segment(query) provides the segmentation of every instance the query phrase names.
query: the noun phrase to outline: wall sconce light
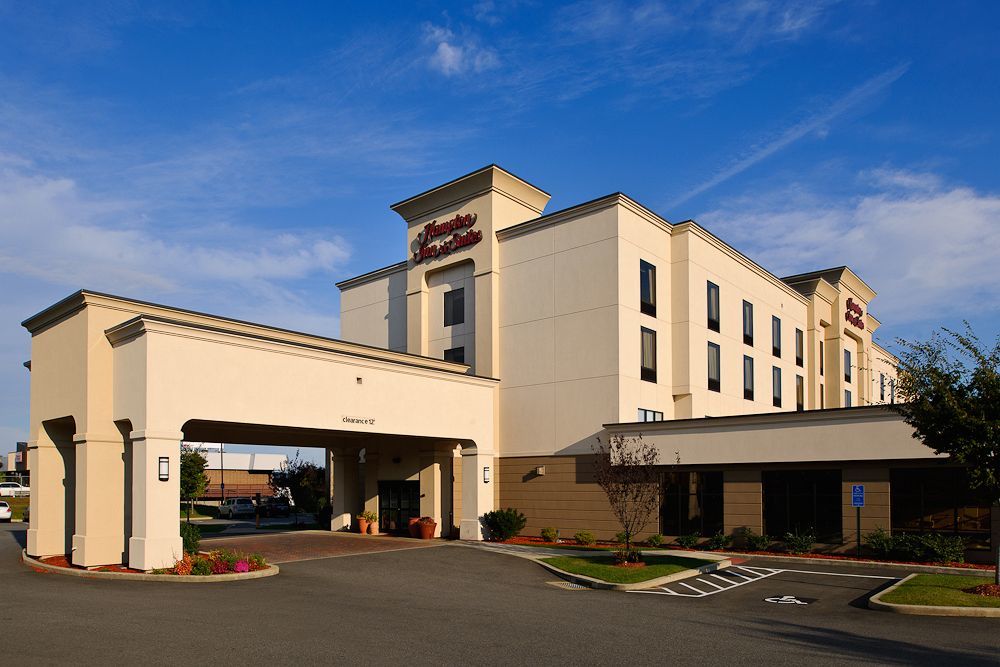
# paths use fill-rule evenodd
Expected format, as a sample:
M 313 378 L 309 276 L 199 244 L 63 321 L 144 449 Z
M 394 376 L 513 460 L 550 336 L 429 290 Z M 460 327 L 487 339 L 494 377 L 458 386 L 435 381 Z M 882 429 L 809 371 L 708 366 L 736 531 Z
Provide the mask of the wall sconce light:
M 158 477 L 160 481 L 169 481 L 169 457 L 159 457 L 158 462 Z
M 490 466 L 484 466 L 483 471 L 483 483 L 490 483 L 491 477 Z
M 536 476 L 544 476 L 545 474 L 545 467 L 546 466 L 542 465 L 541 466 L 537 466 L 534 471 Z

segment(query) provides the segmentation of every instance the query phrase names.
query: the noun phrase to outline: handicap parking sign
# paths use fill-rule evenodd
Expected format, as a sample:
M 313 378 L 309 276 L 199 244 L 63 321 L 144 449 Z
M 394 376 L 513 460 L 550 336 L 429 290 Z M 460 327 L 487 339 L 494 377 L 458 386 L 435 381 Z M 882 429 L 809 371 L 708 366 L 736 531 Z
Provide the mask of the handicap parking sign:
M 856 484 L 852 486 L 852 507 L 865 507 L 865 494 L 864 485 Z

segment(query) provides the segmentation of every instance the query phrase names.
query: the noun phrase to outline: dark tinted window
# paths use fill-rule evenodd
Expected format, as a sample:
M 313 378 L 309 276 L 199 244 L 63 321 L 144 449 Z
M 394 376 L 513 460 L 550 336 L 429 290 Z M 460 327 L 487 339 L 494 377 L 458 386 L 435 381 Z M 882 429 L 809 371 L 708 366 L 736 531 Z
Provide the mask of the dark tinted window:
M 464 288 L 459 288 L 445 293 L 444 298 L 444 326 L 451 326 L 464 323 Z
M 711 282 L 707 282 L 707 310 L 708 328 L 716 332 L 720 332 L 720 305 L 719 286 Z
M 663 499 L 661 507 L 661 532 L 666 535 L 682 535 L 697 533 L 703 536 L 711 536 L 724 529 L 723 514 L 723 472 L 675 472 L 665 474 L 663 484 Z
M 804 366 L 804 336 L 803 331 L 799 329 L 795 329 L 795 347 L 796 365 L 801 367 Z
M 972 489 L 965 468 L 919 468 L 915 469 L 891 469 L 890 474 L 890 510 L 892 531 L 908 533 L 939 532 L 960 535 L 970 540 L 972 547 L 989 547 L 990 537 L 990 504 L 987 496 Z
M 773 355 L 777 357 L 781 357 L 781 322 L 779 318 L 773 315 L 772 320 L 772 347 Z
M 842 502 L 841 474 L 839 470 L 788 470 L 784 471 L 763 471 L 762 476 L 764 530 L 765 534 L 780 538 L 789 532 L 800 534 L 812 532 L 819 542 L 840 542 L 842 537 Z
M 444 360 L 459 363 L 465 363 L 464 345 L 461 347 L 457 347 L 445 350 L 443 356 Z
M 743 365 L 744 389 L 744 398 L 748 400 L 754 400 L 754 361 L 752 357 L 744 356 Z
M 743 339 L 745 344 L 749 345 L 753 345 L 753 304 L 747 301 L 743 301 Z
M 721 377 L 720 372 L 721 354 L 719 345 L 709 342 L 708 345 L 708 389 L 714 391 L 719 392 L 721 388 Z
M 781 369 L 778 367 L 772 367 L 772 402 L 774 407 L 781 407 L 782 398 L 781 385 Z
M 657 382 L 656 343 L 656 332 L 643 327 L 641 330 L 641 379 L 646 381 L 653 382 Z
M 640 260 L 640 300 L 641 312 L 652 316 L 656 316 L 656 270 L 655 266 L 648 262 Z

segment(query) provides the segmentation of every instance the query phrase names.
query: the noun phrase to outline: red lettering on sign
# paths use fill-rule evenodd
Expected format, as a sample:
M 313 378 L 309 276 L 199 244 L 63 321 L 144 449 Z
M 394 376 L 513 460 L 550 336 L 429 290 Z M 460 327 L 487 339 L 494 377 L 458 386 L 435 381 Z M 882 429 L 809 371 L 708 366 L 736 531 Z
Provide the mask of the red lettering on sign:
M 444 254 L 448 254 L 457 249 L 476 244 L 482 240 L 482 230 L 469 229 L 475 224 L 478 215 L 474 214 L 458 214 L 453 218 L 443 222 L 433 221 L 427 224 L 417 237 L 418 248 L 413 255 L 413 261 L 417 263 Z M 437 243 L 431 243 L 436 237 L 452 234 L 450 238 Z
M 862 307 L 851 298 L 849 297 L 846 304 L 845 321 L 862 330 L 865 330 L 865 323 L 863 318 L 864 314 Z

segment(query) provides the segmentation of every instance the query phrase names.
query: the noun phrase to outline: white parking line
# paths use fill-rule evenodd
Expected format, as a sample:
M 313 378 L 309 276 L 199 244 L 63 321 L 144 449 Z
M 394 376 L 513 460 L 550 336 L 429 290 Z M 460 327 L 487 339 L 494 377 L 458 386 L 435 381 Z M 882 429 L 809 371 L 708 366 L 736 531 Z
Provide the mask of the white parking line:
M 699 578 L 694 581 L 711 586 L 716 590 L 704 591 L 685 582 L 678 582 L 670 586 L 682 586 L 694 592 L 686 592 L 680 589 L 671 588 L 666 586 L 651 590 L 636 590 L 627 592 L 678 596 L 683 597 L 704 597 L 727 591 L 737 587 L 749 584 L 764 578 L 769 577 L 784 571 L 770 568 L 756 568 L 752 570 L 741 567 L 749 576 L 728 570 L 723 570 L 721 575 L 712 572 L 711 576 L 724 582 L 728 585 L 724 587 L 707 580 Z
M 889 580 L 895 580 L 899 577 L 875 575 L 850 574 L 802 570 L 766 568 L 757 566 L 735 566 L 731 568 L 707 575 L 721 581 L 725 586 L 716 583 L 706 578 L 699 578 L 694 581 L 711 586 L 714 590 L 705 591 L 684 582 L 677 582 L 671 587 L 682 586 L 691 591 L 663 586 L 656 589 L 628 591 L 635 593 L 644 593 L 685 597 L 704 597 L 727 591 L 737 587 L 753 583 L 762 579 L 783 573 L 789 573 Z M 737 569 L 744 573 L 733 571 Z

